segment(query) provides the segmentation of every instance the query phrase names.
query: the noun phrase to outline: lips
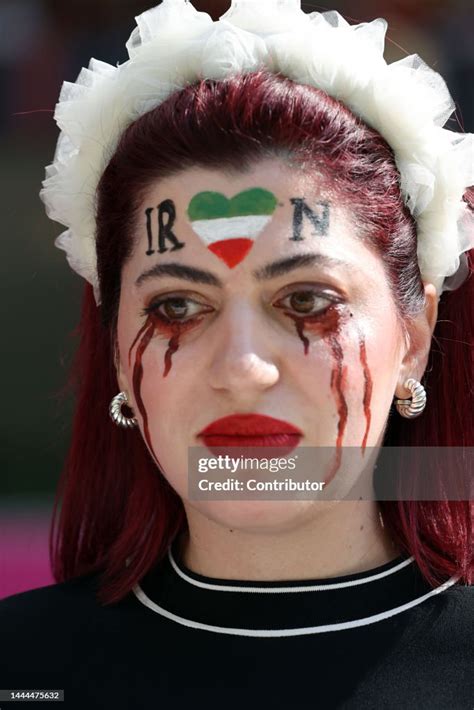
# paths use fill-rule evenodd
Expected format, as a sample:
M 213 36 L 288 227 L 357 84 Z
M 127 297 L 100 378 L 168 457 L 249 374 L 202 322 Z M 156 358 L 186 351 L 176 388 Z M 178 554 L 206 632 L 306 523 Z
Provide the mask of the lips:
M 222 447 L 279 447 L 278 454 L 282 456 L 294 449 L 298 444 L 303 434 L 301 430 L 286 421 L 259 414 L 237 414 L 224 417 L 213 422 L 203 429 L 198 435 L 213 453 L 225 453 Z

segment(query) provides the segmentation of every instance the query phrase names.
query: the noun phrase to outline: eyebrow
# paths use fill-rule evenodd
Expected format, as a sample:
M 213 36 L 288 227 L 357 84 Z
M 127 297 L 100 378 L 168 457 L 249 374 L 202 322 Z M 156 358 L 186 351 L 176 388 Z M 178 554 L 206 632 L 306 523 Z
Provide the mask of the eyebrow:
M 321 265 L 331 267 L 344 267 L 348 269 L 356 269 L 355 265 L 344 260 L 319 253 L 308 253 L 296 255 L 271 262 L 253 271 L 252 276 L 258 281 L 266 281 L 288 273 L 302 267 Z M 147 280 L 169 276 L 186 280 L 192 282 L 223 288 L 223 282 L 216 275 L 209 271 L 175 262 L 163 264 L 157 264 L 141 274 L 136 280 L 135 285 L 140 286 Z

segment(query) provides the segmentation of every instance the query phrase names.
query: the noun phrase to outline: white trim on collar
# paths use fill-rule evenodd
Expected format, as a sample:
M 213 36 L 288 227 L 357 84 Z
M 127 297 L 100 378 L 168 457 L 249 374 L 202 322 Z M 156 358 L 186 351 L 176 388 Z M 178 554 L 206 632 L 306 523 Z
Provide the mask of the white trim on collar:
M 144 592 L 138 583 L 132 590 L 140 602 L 154 612 L 170 620 L 190 628 L 218 633 L 238 636 L 271 638 L 278 637 L 289 637 L 334 631 L 346 630 L 368 625 L 384 620 L 416 606 L 431 597 L 452 586 L 461 576 L 456 574 L 443 584 L 427 593 L 398 607 L 371 616 L 344 622 L 317 626 L 288 629 L 254 629 L 223 627 L 194 621 L 180 616 L 168 611 L 151 600 Z
M 277 593 L 309 592 L 318 591 L 323 591 L 351 587 L 375 581 L 392 574 L 411 564 L 414 560 L 413 556 L 403 561 L 397 565 L 384 571 L 374 574 L 369 574 L 359 579 L 350 581 L 317 585 L 297 586 L 286 586 L 277 587 L 228 585 L 213 583 L 202 582 L 191 577 L 187 574 L 179 567 L 174 558 L 170 546 L 168 550 L 168 556 L 171 564 L 174 570 L 182 579 L 191 584 L 200 588 L 226 592 Z

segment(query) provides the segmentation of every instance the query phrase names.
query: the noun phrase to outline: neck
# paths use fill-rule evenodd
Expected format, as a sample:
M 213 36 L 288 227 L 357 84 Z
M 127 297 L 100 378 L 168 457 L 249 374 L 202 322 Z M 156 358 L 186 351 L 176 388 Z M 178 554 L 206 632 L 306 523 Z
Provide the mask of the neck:
M 190 506 L 185 505 L 189 529 L 179 537 L 177 547 L 181 561 L 190 570 L 201 575 L 223 579 L 259 580 L 264 581 L 310 579 L 320 579 L 367 571 L 391 561 L 402 553 L 394 544 L 382 522 L 377 503 L 373 501 L 336 501 L 317 504 L 317 513 L 311 506 L 308 519 L 293 525 L 256 529 L 232 527 L 216 522 Z

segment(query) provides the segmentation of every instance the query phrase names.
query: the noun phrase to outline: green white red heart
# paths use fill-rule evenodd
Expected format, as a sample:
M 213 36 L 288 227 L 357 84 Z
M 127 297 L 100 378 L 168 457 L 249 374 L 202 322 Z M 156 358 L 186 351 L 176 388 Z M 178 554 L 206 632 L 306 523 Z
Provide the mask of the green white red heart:
M 199 237 L 207 248 L 232 268 L 243 260 L 253 245 L 255 240 L 270 220 L 277 204 L 277 199 L 270 191 L 260 188 L 251 188 L 229 198 L 218 192 L 206 191 L 196 194 L 190 201 L 187 212 L 193 230 Z

